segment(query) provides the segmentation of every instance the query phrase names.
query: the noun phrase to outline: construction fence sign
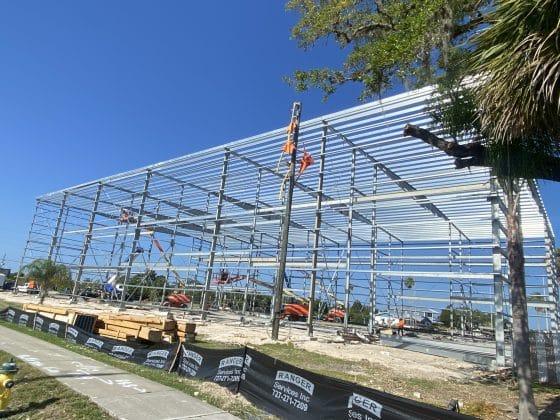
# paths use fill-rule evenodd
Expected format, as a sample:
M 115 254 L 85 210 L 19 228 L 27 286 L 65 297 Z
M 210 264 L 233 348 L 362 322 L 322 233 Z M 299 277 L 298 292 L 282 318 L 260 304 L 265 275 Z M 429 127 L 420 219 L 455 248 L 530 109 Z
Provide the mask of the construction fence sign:
M 62 337 L 71 342 L 83 345 L 117 358 L 153 368 L 175 372 L 180 376 L 198 378 L 220 384 L 234 393 L 239 392 L 258 407 L 280 418 L 340 419 L 368 420 L 383 419 L 462 419 L 470 417 L 415 401 L 367 388 L 353 383 L 332 378 L 301 369 L 247 347 L 227 349 L 213 349 L 187 344 L 146 344 L 125 342 L 98 336 L 74 326 L 33 313 L 8 308 L 0 312 L 0 319 L 17 325 L 42 331 Z
M 194 377 L 206 380 L 211 381 L 227 388 L 233 392 L 237 392 L 240 384 L 243 367 L 246 359 L 245 356 L 246 348 L 224 349 L 210 349 L 189 345 L 182 345 L 180 351 L 176 368 L 177 374 L 181 376 Z

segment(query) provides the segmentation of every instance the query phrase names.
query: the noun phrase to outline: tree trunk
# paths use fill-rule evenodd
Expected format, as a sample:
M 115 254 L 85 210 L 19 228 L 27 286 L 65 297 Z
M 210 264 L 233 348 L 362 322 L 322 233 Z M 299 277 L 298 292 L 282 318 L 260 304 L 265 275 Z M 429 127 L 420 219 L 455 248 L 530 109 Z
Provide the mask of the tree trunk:
M 43 285 L 42 284 L 39 294 L 39 304 L 42 305 L 48 293 L 48 292 L 47 288 Z
M 519 191 L 514 191 L 517 183 L 509 176 L 502 184 L 506 197 L 508 211 L 506 216 L 507 222 L 507 257 L 508 261 L 513 325 L 513 357 L 518 384 L 519 398 L 519 419 L 526 420 L 539 418 L 535 404 L 532 387 L 530 364 L 529 331 L 524 265 L 523 241 L 520 228 L 519 211 Z M 456 158 L 455 164 L 458 169 L 470 166 L 491 166 L 487 159 L 485 147 L 477 143 L 470 143 L 463 145 L 447 141 L 436 136 L 429 131 L 408 123 L 404 128 L 404 134 L 415 137 L 451 156 Z M 550 169 L 537 168 L 530 178 L 547 179 L 560 182 L 560 158 L 553 156 L 548 156 L 549 161 L 546 166 Z M 517 156 L 513 160 L 499 163 L 503 167 L 501 173 L 511 175 L 509 171 L 521 157 Z M 524 159 L 537 159 L 537 157 L 525 155 Z
M 524 264 L 523 241 L 520 228 L 519 211 L 519 191 L 515 192 L 514 181 L 509 179 L 504 182 L 504 190 L 506 194 L 507 206 L 507 256 L 509 267 L 509 273 L 513 328 L 513 353 L 514 367 L 517 378 L 519 399 L 519 420 L 538 419 L 538 413 L 535 405 L 532 386 L 530 363 L 529 333 Z

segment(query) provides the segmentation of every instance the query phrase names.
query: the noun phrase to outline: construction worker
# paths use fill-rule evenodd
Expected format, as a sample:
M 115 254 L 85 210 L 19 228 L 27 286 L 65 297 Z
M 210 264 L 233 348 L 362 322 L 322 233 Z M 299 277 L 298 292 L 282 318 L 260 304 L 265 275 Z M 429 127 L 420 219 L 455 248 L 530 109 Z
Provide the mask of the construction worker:
M 404 334 L 404 319 L 402 318 L 400 318 L 398 322 L 398 335 L 403 336 Z

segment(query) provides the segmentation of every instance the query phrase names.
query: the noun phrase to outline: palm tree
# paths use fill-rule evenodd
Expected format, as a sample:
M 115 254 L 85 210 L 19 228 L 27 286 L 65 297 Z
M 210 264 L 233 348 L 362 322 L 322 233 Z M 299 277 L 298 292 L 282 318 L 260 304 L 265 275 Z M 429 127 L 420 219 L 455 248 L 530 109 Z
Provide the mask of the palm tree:
M 482 82 L 475 91 L 483 112 L 481 119 L 482 130 L 490 134 L 489 138 L 507 142 L 531 139 L 538 133 L 544 149 L 552 147 L 557 154 L 560 135 L 560 82 L 560 27 L 559 23 L 560 3 L 556 0 L 503 0 L 497 2 L 497 6 L 487 19 L 491 24 L 487 29 L 474 39 L 476 48 L 471 59 L 471 66 L 473 73 L 483 75 Z
M 490 154 L 510 156 L 511 151 L 530 151 L 540 158 L 515 162 L 515 168 L 508 166 L 505 173 L 500 174 L 507 200 L 508 258 L 510 272 L 515 364 L 519 389 L 519 419 L 537 419 L 537 414 L 531 383 L 528 316 L 524 268 L 523 243 L 519 223 L 519 178 L 529 178 L 534 166 L 544 166 L 547 171 L 554 171 L 554 159 L 560 156 L 560 41 L 560 3 L 556 0 L 503 0 L 497 2 L 496 8 L 488 15 L 489 27 L 474 39 L 474 52 L 470 58 L 470 67 L 474 74 L 481 75 L 480 82 L 475 88 L 475 97 L 480 110 L 480 128 L 485 137 L 491 140 L 489 146 Z
M 42 304 L 48 293 L 48 290 L 58 283 L 64 283 L 70 281 L 70 272 L 65 265 L 57 264 L 48 259 L 37 259 L 22 268 L 26 278 L 33 278 L 39 283 L 41 291 L 40 292 L 40 304 Z

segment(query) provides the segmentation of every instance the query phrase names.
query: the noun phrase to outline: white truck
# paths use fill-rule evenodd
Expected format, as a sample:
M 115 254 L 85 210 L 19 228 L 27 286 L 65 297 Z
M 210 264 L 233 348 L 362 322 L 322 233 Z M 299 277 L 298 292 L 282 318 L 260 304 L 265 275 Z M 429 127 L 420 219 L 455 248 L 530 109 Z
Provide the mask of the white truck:
M 40 289 L 38 287 L 36 282 L 35 281 L 31 281 L 18 286 L 17 285 L 17 290 L 18 292 L 32 294 L 39 293 Z

